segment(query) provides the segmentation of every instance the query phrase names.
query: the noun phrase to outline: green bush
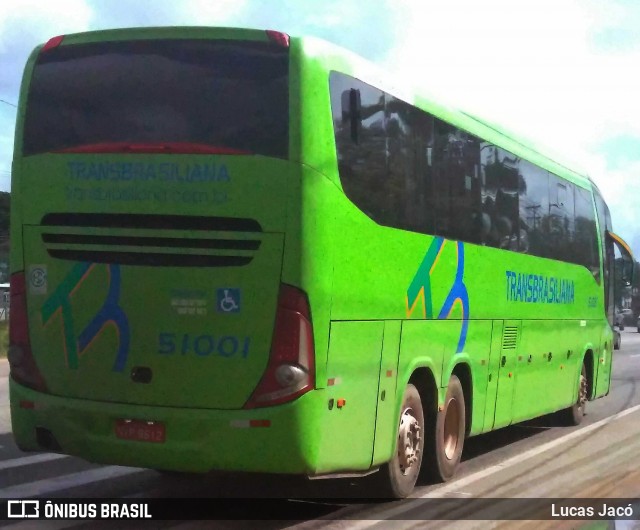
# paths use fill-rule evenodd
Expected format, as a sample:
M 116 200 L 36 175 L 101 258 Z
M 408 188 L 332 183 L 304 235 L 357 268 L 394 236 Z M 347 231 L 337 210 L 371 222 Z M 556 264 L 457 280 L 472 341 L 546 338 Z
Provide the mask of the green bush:
M 6 358 L 7 354 L 8 342 L 9 337 L 8 336 L 8 321 L 0 321 L 0 358 Z

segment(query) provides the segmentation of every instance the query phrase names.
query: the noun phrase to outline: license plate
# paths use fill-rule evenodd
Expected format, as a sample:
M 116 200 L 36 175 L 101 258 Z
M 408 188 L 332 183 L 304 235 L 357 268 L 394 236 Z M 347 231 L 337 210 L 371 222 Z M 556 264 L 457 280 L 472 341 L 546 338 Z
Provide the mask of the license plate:
M 115 433 L 118 438 L 127 440 L 136 441 L 156 443 L 165 443 L 165 427 L 164 423 L 140 420 L 118 419 L 115 425 Z

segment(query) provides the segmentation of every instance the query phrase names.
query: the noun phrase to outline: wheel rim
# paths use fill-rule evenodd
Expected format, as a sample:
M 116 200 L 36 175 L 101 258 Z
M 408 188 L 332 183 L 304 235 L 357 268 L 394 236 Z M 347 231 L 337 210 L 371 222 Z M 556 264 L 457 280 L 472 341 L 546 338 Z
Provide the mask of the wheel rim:
M 400 469 L 403 475 L 407 475 L 411 468 L 417 468 L 420 454 L 421 429 L 419 421 L 415 415 L 414 410 L 409 407 L 403 411 L 401 416 L 398 435 L 398 459 Z
M 452 460 L 455 456 L 459 440 L 459 428 L 460 414 L 458 401 L 454 398 L 451 398 L 447 405 L 444 422 L 444 452 L 447 459 Z

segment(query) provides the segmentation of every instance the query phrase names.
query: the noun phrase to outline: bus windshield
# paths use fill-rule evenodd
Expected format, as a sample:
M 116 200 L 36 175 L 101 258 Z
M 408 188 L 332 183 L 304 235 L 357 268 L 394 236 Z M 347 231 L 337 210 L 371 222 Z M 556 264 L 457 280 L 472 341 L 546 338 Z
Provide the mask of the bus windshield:
M 215 148 L 226 154 L 255 154 L 280 158 L 288 157 L 288 48 L 265 42 L 193 39 L 118 41 L 65 45 L 41 52 L 36 62 L 29 90 L 24 132 L 23 156 L 58 151 L 80 151 L 121 152 L 147 146 L 176 152 L 212 152 L 206 148 Z

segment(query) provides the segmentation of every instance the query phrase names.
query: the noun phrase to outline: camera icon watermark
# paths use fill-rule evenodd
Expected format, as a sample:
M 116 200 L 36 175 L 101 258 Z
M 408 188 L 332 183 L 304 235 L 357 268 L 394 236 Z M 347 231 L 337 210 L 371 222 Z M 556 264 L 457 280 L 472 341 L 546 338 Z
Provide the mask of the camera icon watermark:
M 9 500 L 7 503 L 8 511 L 7 518 L 18 518 L 22 519 L 27 518 L 40 518 L 39 507 L 39 500 Z

